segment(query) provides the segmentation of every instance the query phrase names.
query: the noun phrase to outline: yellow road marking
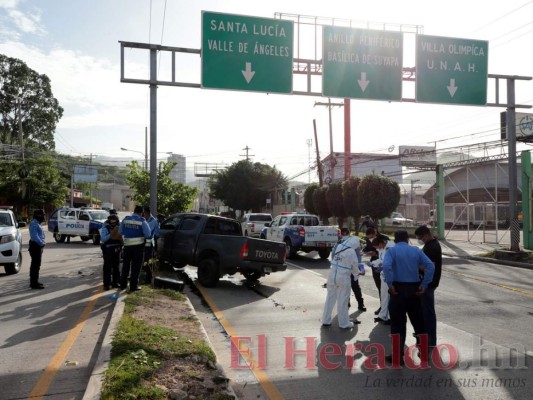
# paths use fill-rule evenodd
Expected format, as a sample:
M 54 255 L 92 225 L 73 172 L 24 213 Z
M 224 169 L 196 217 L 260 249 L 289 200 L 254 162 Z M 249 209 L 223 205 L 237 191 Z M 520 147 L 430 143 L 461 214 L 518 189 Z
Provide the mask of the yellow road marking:
M 258 364 L 247 351 L 242 351 L 239 347 L 239 352 L 246 362 L 257 379 L 261 387 L 270 400 L 283 400 L 284 398 L 270 379 L 264 370 L 257 368 Z M 231 338 L 238 337 L 235 330 L 215 303 L 200 284 L 196 284 L 198 289 L 223 327 L 230 336 Z
M 27 398 L 33 399 L 42 399 L 46 393 L 56 374 L 62 365 L 64 360 L 75 342 L 90 314 L 94 308 L 96 302 L 102 292 L 102 286 L 100 286 L 98 291 L 91 297 L 89 302 L 85 308 L 76 324 L 69 332 L 67 336 L 41 375 L 38 381 Z
M 492 282 L 484 280 L 480 278 L 478 278 L 459 272 L 446 270 L 448 273 L 461 276 L 466 278 L 469 279 L 481 282 L 508 290 L 528 296 L 533 296 L 533 292 L 520 289 L 505 285 Z

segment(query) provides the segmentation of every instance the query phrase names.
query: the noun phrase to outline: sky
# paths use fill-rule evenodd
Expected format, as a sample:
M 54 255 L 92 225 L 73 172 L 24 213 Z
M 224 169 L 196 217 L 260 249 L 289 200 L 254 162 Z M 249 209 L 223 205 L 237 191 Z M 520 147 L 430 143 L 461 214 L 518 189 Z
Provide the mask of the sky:
M 23 60 L 31 68 L 50 77 L 53 93 L 65 111 L 55 133 L 56 151 L 77 156 L 133 157 L 142 160 L 145 146 L 145 127 L 150 125 L 149 88 L 145 85 L 120 82 L 120 41 L 160 44 L 168 46 L 201 49 L 201 12 L 206 11 L 271 18 L 277 13 L 300 16 L 306 22 L 310 17 L 354 19 L 354 26 L 402 26 L 409 32 L 415 29 L 428 35 L 489 41 L 488 74 L 532 76 L 533 1 L 511 0 L 503 2 L 471 1 L 360 1 L 270 0 L 266 2 L 241 0 L 0 0 L 0 53 Z M 328 109 L 315 103 L 328 101 L 325 97 L 160 86 L 157 91 L 158 115 L 157 149 L 162 159 L 168 151 L 186 156 L 189 176 L 196 164 L 211 163 L 230 164 L 249 156 L 251 160 L 274 166 L 286 176 L 303 181 L 317 181 L 316 172 L 307 173 L 308 167 L 317 158 L 312 120 L 316 120 L 319 153 L 323 159 L 331 149 Z M 464 106 L 371 100 L 351 100 L 351 152 L 398 154 L 398 145 L 436 145 L 438 150 L 500 139 L 500 107 Z M 200 83 L 201 61 L 197 54 L 177 56 L 177 80 Z M 128 77 L 147 77 L 149 66 L 148 52 L 126 50 L 125 69 Z M 335 153 L 344 151 L 344 110 L 335 106 L 332 110 L 332 146 Z M 516 99 L 519 104 L 533 105 L 533 81 L 519 81 L 516 85 Z M 414 34 L 405 33 L 403 67 L 414 67 Z M 300 56 L 313 59 L 313 35 L 302 26 Z M 158 76 L 165 79 L 170 75 L 168 56 L 159 57 Z M 489 79 L 488 102 L 494 102 L 494 80 Z M 412 97 L 413 88 L 404 82 L 403 97 Z M 120 151 L 121 146 L 135 152 Z M 505 100 L 505 87 L 500 94 Z

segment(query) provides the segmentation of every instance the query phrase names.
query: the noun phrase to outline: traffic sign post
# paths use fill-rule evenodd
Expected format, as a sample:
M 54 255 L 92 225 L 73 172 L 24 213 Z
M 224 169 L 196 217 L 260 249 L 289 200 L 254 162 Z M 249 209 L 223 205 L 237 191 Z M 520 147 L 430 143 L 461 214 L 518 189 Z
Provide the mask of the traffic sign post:
M 418 35 L 416 43 L 416 101 L 421 102 L 466 105 L 487 105 L 488 56 L 488 41 L 463 39 L 422 35 Z
M 399 32 L 357 29 L 345 27 L 329 26 L 323 26 L 323 80 L 322 95 L 330 97 L 398 101 L 402 100 L 403 34 Z
M 292 93 L 293 52 L 293 21 L 244 16 L 202 11 L 202 63 L 201 84 L 202 88 L 209 88 L 276 93 Z

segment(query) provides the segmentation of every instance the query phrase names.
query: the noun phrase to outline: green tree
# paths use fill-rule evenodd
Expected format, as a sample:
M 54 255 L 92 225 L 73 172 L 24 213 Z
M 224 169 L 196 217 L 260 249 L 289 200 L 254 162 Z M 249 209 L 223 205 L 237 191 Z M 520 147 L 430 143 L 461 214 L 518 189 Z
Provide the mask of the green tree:
M 347 215 L 344 207 L 343 194 L 342 182 L 335 182 L 330 184 L 326 191 L 326 199 L 328 207 L 333 216 L 337 217 L 339 227 L 342 228 L 344 219 Z
M 258 163 L 253 163 L 247 160 L 242 160 L 233 164 L 227 168 L 211 176 L 208 182 L 208 185 L 211 197 L 221 200 L 229 207 L 235 210 L 259 212 L 262 206 L 266 205 L 266 200 L 273 191 L 287 188 L 287 180 L 280 171 L 273 167 L 266 164 Z
M 318 183 L 313 183 L 308 186 L 305 190 L 304 195 L 304 206 L 307 212 L 311 214 L 318 214 L 318 213 L 314 206 L 313 201 L 313 195 L 314 191 L 320 187 Z
M 399 203 L 401 196 L 399 185 L 390 178 L 378 175 L 368 175 L 363 177 L 358 187 L 358 201 L 361 213 L 370 215 L 375 220 L 387 217 L 396 209 Z
M 357 222 L 362 214 L 359 206 L 358 197 L 358 188 L 361 180 L 359 177 L 351 176 L 347 180 L 343 182 L 342 186 L 343 196 L 343 202 L 346 215 L 353 217 L 357 229 L 358 224 Z
M 24 148 L 31 150 L 51 150 L 55 149 L 54 134 L 57 124 L 63 113 L 63 108 L 59 106 L 57 99 L 53 97 L 50 80 L 46 75 L 38 73 L 27 66 L 23 61 L 0 54 L 0 144 L 20 145 L 20 129 L 22 125 Z
M 62 177 L 57 167 L 57 161 L 50 158 L 32 158 L 21 162 L 4 163 L 0 165 L 0 176 L 2 176 L 0 183 L 0 193 L 4 194 L 8 203 L 16 206 L 16 212 L 21 213 L 25 210 L 30 213 L 32 209 L 39 208 L 51 209 L 64 204 L 67 198 L 68 194 L 67 180 Z
M 169 215 L 178 212 L 185 212 L 191 209 L 199 189 L 184 185 L 181 183 L 172 181 L 170 174 L 176 163 L 170 162 L 160 162 L 157 174 L 157 214 Z M 134 192 L 132 199 L 138 204 L 142 205 L 150 203 L 150 173 L 142 168 L 138 162 L 134 161 L 128 165 L 129 171 L 126 177 L 127 183 Z
M 327 187 L 323 186 L 316 189 L 313 193 L 313 205 L 324 224 L 328 225 L 328 220 L 332 215 L 327 203 L 326 197 Z

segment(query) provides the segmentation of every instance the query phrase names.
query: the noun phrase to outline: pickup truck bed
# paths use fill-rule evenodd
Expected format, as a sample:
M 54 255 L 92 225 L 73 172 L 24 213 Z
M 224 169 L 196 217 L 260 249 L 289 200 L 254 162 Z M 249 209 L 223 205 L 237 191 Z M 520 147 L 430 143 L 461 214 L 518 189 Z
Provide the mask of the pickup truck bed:
M 163 222 L 160 227 L 161 235 L 158 241 L 158 256 L 161 261 L 169 263 L 174 267 L 183 267 L 187 265 L 198 267 L 198 279 L 203 286 L 211 287 L 216 285 L 221 276 L 227 274 L 232 275 L 238 272 L 244 275 L 248 279 L 254 280 L 271 273 L 286 270 L 285 257 L 285 244 L 242 236 L 241 225 L 236 220 L 212 215 L 193 213 L 182 213 L 173 215 Z

